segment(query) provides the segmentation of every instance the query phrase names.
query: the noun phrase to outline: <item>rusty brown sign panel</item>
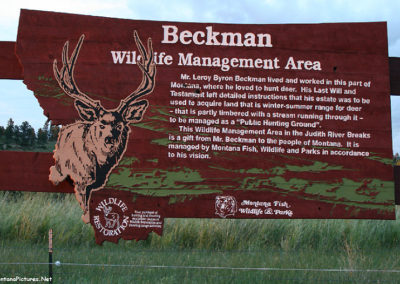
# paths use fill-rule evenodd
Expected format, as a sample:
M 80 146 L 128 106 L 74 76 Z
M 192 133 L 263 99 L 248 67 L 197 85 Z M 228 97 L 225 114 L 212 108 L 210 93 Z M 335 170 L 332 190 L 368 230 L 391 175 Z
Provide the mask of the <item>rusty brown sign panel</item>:
M 390 92 L 386 23 L 307 24 L 303 25 L 248 25 L 138 21 L 36 11 L 22 10 L 16 46 L 16 55 L 23 68 L 24 83 L 33 91 L 45 113 L 54 123 L 63 125 L 53 154 L 2 152 L 0 183 L 3 190 L 32 190 L 33 185 L 41 185 L 43 191 L 75 192 L 83 213 L 82 219 L 93 224 L 97 242 L 146 238 L 150 231 L 161 233 L 165 217 L 234 218 L 358 218 L 395 219 L 390 110 Z M 11 163 L 17 157 L 26 157 L 21 164 Z M 32 164 L 32 175 L 22 170 Z

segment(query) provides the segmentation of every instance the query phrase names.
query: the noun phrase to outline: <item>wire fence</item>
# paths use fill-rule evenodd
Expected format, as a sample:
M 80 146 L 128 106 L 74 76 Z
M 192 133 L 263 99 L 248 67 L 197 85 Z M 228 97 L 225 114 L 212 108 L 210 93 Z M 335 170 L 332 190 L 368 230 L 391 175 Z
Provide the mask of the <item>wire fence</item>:
M 0 267 L 7 268 L 7 266 L 28 266 L 35 271 L 34 266 L 43 266 L 44 270 L 50 265 L 54 266 L 54 275 L 49 275 L 50 279 L 42 276 L 41 282 L 65 283 L 64 279 L 70 279 L 75 272 L 71 270 L 65 270 L 65 268 L 81 268 L 102 269 L 104 274 L 111 275 L 120 275 L 122 270 L 114 271 L 109 269 L 116 268 L 130 269 L 129 272 L 141 270 L 169 270 L 169 273 L 178 270 L 184 270 L 187 276 L 188 271 L 195 270 L 200 271 L 206 275 L 208 271 L 249 272 L 263 272 L 262 280 L 275 281 L 282 283 L 328 283 L 326 282 L 342 283 L 399 283 L 397 278 L 400 273 L 400 269 L 362 269 L 340 268 L 290 268 L 268 267 L 245 267 L 223 266 L 202 266 L 180 265 L 151 265 L 129 264 L 91 263 L 72 263 L 56 261 L 52 263 L 44 262 L 0 262 Z M 218 275 L 218 282 L 225 282 L 225 280 L 231 280 L 232 274 Z M 394 279 L 371 278 L 383 274 L 395 274 Z M 292 274 L 284 276 L 284 274 L 266 274 L 269 272 L 278 272 L 282 273 L 293 272 L 297 272 L 296 277 Z M 13 276 L 5 277 L 0 274 L 0 282 L 6 279 L 13 281 Z M 31 282 L 32 278 L 25 277 L 25 281 Z M 313 276 L 316 272 L 320 275 L 317 277 Z M 19 282 L 22 282 L 23 277 L 19 277 Z M 323 276 L 328 273 L 330 277 Z M 311 271 L 314 274 L 308 275 Z M 132 278 L 135 275 L 131 274 Z
M 20 262 L 18 263 L 0 263 L 0 265 L 44 265 L 67 266 L 80 266 L 103 267 L 119 267 L 132 268 L 155 269 L 153 268 L 162 269 L 181 269 L 212 270 L 232 270 L 255 271 L 290 271 L 313 272 L 334 272 L 357 273 L 400 273 L 400 270 L 394 269 L 385 270 L 379 269 L 366 269 L 326 268 L 285 268 L 263 267 L 240 267 L 218 266 L 195 266 L 163 265 L 148 265 L 126 264 L 115 264 L 93 263 L 65 263 L 57 262 L 49 263 L 45 262 L 29 263 Z
M 324 264 L 323 260 L 318 262 L 309 257 L 304 257 L 300 251 L 284 252 L 278 249 L 269 249 L 264 251 L 238 250 L 201 250 L 197 249 L 181 250 L 148 248 L 120 249 L 120 247 L 108 247 L 92 246 L 79 248 L 59 247 L 53 256 L 52 230 L 50 230 L 48 247 L 43 244 L 33 245 L 32 256 L 23 255 L 30 250 L 24 245 L 17 245 L 10 243 L 1 243 L 4 256 L 0 255 L 0 282 L 35 282 L 68 283 L 174 283 L 178 282 L 189 283 L 334 283 L 399 283 L 400 270 L 398 261 L 386 269 L 378 268 L 366 268 L 362 265 L 358 265 L 357 261 L 366 257 L 361 253 L 350 250 L 346 252 L 346 261 L 338 268 L 327 266 L 336 266 Z M 106 256 L 107 261 L 103 263 L 99 262 L 95 255 L 100 249 L 102 257 Z M 17 258 L 9 258 L 17 261 L 8 261 L 7 255 L 16 254 Z M 44 260 L 48 254 L 48 262 L 35 262 L 36 259 Z M 70 261 L 87 258 L 82 262 Z M 270 258 L 275 258 L 275 262 L 270 262 Z M 18 261 L 21 259 L 32 261 Z M 126 256 L 121 259 L 121 254 Z

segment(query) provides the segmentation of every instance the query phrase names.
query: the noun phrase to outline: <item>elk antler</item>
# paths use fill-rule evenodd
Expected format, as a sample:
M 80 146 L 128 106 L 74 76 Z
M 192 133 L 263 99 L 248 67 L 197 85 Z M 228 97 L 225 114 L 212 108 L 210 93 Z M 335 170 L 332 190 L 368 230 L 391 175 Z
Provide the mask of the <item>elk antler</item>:
M 63 65 L 60 71 L 57 66 L 57 60 L 55 59 L 53 63 L 53 69 L 55 77 L 59 85 L 66 94 L 71 97 L 75 99 L 85 103 L 90 106 L 94 107 L 98 107 L 100 103 L 92 99 L 80 91 L 75 82 L 73 73 L 74 71 L 76 61 L 81 47 L 85 36 L 86 35 L 82 34 L 70 58 L 68 58 L 68 54 L 69 40 L 64 45 L 62 53 L 62 61 Z
M 155 84 L 155 79 L 156 69 L 154 61 L 154 57 L 151 38 L 148 39 L 147 46 L 147 52 L 136 31 L 134 31 L 134 35 L 135 41 L 141 55 L 141 62 L 137 63 L 140 69 L 142 70 L 143 76 L 141 83 L 136 90 L 127 97 L 121 100 L 120 107 L 119 105 L 118 110 L 123 111 L 128 107 L 130 103 L 147 94 L 152 92 L 154 88 Z

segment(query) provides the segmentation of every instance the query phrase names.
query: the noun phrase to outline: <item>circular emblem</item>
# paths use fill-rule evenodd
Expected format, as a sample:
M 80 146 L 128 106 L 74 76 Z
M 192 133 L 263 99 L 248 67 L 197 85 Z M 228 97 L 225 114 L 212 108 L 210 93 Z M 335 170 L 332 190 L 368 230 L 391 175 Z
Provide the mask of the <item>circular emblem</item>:
M 127 227 L 129 223 L 129 216 L 123 214 L 128 211 L 127 205 L 121 200 L 117 198 L 110 197 L 103 200 L 97 205 L 93 219 L 94 224 L 96 229 L 105 236 L 117 236 L 121 234 Z
M 238 209 L 236 199 L 232 196 L 216 196 L 215 205 L 215 214 L 223 218 L 225 218 L 228 216 L 234 216 Z

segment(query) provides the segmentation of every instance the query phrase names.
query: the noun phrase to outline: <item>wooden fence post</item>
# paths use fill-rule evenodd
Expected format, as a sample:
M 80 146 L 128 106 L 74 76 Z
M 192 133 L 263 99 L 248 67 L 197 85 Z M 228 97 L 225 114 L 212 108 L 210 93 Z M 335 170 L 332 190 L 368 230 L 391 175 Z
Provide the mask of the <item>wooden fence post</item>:
M 53 263 L 52 258 L 53 247 L 52 242 L 52 229 L 50 229 L 49 232 L 49 264 L 49 275 L 50 283 L 53 283 L 53 273 L 52 268 Z

